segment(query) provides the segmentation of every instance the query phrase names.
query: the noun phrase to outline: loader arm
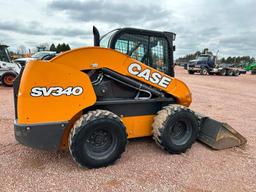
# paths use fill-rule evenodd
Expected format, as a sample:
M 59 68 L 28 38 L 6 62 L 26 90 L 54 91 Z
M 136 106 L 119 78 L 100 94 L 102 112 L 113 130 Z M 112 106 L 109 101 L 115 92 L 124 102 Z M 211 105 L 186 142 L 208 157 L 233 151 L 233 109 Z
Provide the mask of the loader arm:
M 142 63 L 126 55 L 114 50 L 105 48 L 97 47 L 86 47 L 67 52 L 51 60 L 50 62 L 63 65 L 63 64 L 71 66 L 81 71 L 84 70 L 90 70 L 94 69 L 107 68 L 112 70 L 122 75 L 127 76 L 142 82 L 173 96 L 176 98 L 178 103 L 187 107 L 192 103 L 191 93 L 189 89 L 185 83 L 181 81 L 176 78 L 168 76 L 162 72 L 157 70 Z M 74 64 L 74 58 L 78 58 Z

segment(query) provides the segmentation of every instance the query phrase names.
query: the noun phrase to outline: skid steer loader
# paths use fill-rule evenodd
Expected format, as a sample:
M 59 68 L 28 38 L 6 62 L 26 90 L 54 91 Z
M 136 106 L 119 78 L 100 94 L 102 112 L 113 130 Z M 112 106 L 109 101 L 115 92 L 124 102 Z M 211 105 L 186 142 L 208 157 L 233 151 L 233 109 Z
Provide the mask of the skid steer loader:
M 197 113 L 188 108 L 192 101 L 191 94 L 185 83 L 174 77 L 173 55 L 175 34 L 170 32 L 162 32 L 128 28 L 122 28 L 111 31 L 100 38 L 98 30 L 94 26 L 93 30 L 94 38 L 94 46 L 75 49 L 64 53 L 48 61 L 35 60 L 29 62 L 14 83 L 15 114 L 16 118 L 14 125 L 16 139 L 22 144 L 39 149 L 69 150 L 74 160 L 83 167 L 95 168 L 109 165 L 119 158 L 124 151 L 127 143 L 127 139 L 152 136 L 159 146 L 172 154 L 184 153 L 197 139 L 215 149 L 222 149 L 241 145 L 246 143 L 246 139 L 228 125 Z

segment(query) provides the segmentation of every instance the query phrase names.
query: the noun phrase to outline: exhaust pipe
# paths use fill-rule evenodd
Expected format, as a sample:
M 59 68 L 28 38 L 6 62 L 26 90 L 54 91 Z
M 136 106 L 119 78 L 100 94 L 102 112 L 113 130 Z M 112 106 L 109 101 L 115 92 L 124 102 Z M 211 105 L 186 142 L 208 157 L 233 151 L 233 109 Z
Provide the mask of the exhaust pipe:
M 94 40 L 94 46 L 100 46 L 100 34 L 98 30 L 95 26 L 93 26 L 93 30 Z
M 210 118 L 199 115 L 200 123 L 200 130 L 198 140 L 209 146 L 214 149 L 219 150 L 239 146 L 246 144 L 247 140 L 239 133 L 229 125 L 227 123 L 223 123 Z

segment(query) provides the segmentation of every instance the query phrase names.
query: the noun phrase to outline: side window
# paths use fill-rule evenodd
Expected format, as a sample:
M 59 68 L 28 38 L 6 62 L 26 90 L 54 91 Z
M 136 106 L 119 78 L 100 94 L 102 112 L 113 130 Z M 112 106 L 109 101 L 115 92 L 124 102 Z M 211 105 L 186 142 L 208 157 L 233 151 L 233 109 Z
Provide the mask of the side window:
M 116 42 L 115 46 L 115 50 L 116 50 L 128 55 L 137 60 L 144 63 L 148 63 L 147 57 L 148 45 L 148 36 L 141 35 L 125 34 L 123 36 L 122 34 Z
M 6 55 L 4 51 L 5 50 L 0 49 L 0 61 L 3 61 L 8 62 L 7 58 L 6 60 Z
M 150 58 L 150 62 L 152 67 L 167 74 L 169 73 L 169 66 L 170 68 L 168 53 L 168 44 L 166 39 L 165 38 L 157 37 L 150 37 L 150 41 L 149 45 L 150 49 L 150 53 L 151 57 Z
M 115 44 L 115 50 L 119 51 L 130 56 L 131 57 L 156 69 L 165 73 L 165 74 L 169 74 L 170 66 L 168 50 L 168 43 L 166 39 L 162 37 L 156 37 L 144 35 L 124 34 L 117 39 L 117 40 Z
M 128 54 L 129 47 L 129 43 L 128 39 L 118 39 L 116 42 L 115 46 L 115 50 L 116 50 L 122 53 L 127 54 Z

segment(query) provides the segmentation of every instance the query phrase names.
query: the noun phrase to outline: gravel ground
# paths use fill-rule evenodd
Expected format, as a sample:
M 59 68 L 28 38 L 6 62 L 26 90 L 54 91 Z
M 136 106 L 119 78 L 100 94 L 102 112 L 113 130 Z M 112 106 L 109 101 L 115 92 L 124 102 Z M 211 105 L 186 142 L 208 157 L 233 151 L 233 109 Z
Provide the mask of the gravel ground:
M 233 191 L 256 191 L 256 115 L 256 76 L 250 75 L 242 75 L 238 77 L 205 76 L 195 75 L 189 75 L 182 68 L 176 67 L 176 76 L 186 82 L 193 94 L 193 103 L 190 107 L 198 112 L 208 115 L 219 120 L 227 122 L 247 138 L 248 144 L 242 148 L 236 148 L 219 151 L 212 150 L 200 143 L 195 143 L 189 151 L 181 155 L 170 155 L 165 152 L 156 146 L 152 139 L 147 139 L 132 141 L 127 145 L 126 151 L 118 161 L 113 165 L 105 168 L 95 169 L 81 169 L 73 162 L 68 152 L 48 152 L 31 149 L 21 145 L 16 142 L 13 134 L 13 119 L 14 115 L 12 89 L 8 88 L 0 87 L 0 191 Z

